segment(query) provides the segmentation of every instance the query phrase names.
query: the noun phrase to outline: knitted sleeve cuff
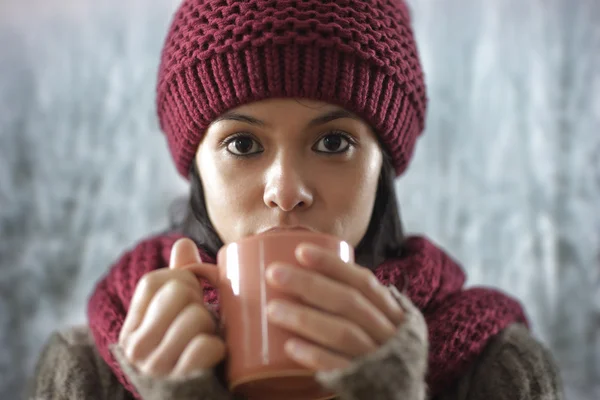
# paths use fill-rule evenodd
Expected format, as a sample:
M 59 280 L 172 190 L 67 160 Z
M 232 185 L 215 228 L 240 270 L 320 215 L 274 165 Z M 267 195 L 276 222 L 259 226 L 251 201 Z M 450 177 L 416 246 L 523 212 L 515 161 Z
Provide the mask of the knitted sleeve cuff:
M 233 398 L 220 382 L 212 369 L 200 371 L 194 373 L 182 379 L 166 378 L 157 378 L 148 376 L 141 373 L 131 364 L 127 360 L 121 347 L 117 344 L 113 344 L 109 348 L 119 363 L 123 371 L 130 381 L 135 387 L 144 400 L 163 400 L 167 399 L 190 400 L 232 400 Z
M 509 400 L 513 399 L 532 400 L 564 400 L 563 386 L 556 362 L 548 349 L 534 338 L 526 327 L 521 324 L 513 324 L 504 330 L 491 341 L 479 359 L 461 379 L 455 391 L 439 398 L 445 400 Z
M 316 378 L 323 386 L 336 392 L 343 400 L 365 400 L 369 399 L 392 400 L 399 400 L 403 399 L 418 400 L 425 399 L 426 395 L 425 375 L 427 366 L 428 346 L 427 328 L 425 320 L 421 313 L 406 296 L 401 293 L 394 287 L 390 286 L 392 293 L 405 311 L 405 317 L 395 336 L 376 351 L 356 361 L 344 369 L 318 372 Z

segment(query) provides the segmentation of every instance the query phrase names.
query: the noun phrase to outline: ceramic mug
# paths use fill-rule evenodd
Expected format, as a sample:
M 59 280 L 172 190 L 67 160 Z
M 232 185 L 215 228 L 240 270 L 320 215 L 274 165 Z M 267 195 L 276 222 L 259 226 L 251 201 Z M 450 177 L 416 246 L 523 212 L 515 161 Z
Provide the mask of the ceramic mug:
M 354 249 L 346 242 L 333 236 L 307 231 L 277 231 L 248 237 L 222 247 L 217 254 L 217 268 L 210 265 L 195 265 L 188 268 L 199 277 L 208 280 L 219 292 L 221 321 L 228 350 L 227 367 L 227 378 L 230 391 L 250 399 L 322 400 L 334 398 L 334 394 L 322 388 L 314 378 L 314 373 L 289 358 L 284 351 L 284 343 L 294 335 L 271 323 L 267 317 L 267 306 L 272 299 L 293 299 L 268 285 L 265 276 L 267 267 L 274 262 L 284 262 L 301 268 L 295 257 L 295 249 L 301 242 L 312 243 L 331 251 L 347 262 L 354 262 Z

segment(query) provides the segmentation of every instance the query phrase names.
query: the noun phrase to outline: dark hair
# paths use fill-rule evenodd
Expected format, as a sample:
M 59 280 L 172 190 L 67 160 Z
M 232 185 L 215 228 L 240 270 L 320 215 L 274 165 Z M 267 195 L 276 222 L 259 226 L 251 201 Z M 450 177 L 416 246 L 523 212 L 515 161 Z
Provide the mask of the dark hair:
M 374 205 L 370 221 L 366 233 L 355 249 L 355 262 L 372 270 L 386 259 L 400 256 L 404 235 L 394 187 L 395 172 L 389 155 L 384 151 L 383 161 L 378 183 Z M 214 257 L 223 244 L 212 224 L 207 211 L 199 172 L 194 161 L 190 173 L 190 194 L 183 219 L 178 221 L 174 220 L 172 210 L 172 229 L 180 232 L 193 240 L 209 254 Z

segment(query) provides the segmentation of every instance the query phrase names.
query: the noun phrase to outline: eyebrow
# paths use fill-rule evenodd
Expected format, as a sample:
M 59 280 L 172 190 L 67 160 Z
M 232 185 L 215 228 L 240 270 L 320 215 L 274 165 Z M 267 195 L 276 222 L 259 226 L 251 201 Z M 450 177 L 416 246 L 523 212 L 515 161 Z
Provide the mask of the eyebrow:
M 338 119 L 349 118 L 359 120 L 357 116 L 347 110 L 341 109 L 336 109 L 315 118 L 308 123 L 307 128 L 312 128 Z M 213 124 L 221 121 L 230 120 L 242 122 L 262 127 L 269 126 L 266 122 L 250 116 L 231 111 L 223 114 L 216 118 L 213 122 Z

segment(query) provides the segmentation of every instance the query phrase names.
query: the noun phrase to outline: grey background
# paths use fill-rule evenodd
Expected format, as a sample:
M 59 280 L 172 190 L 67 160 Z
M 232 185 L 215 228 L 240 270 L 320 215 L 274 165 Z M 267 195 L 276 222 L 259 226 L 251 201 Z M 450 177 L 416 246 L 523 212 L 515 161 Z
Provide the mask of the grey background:
M 426 74 L 430 103 L 426 134 L 420 139 L 412 167 L 397 185 L 403 215 L 408 231 L 428 234 L 463 263 L 469 274 L 469 284 L 490 284 L 501 288 L 525 302 L 536 336 L 551 348 L 560 364 L 570 399 L 598 399 L 600 390 L 592 384 L 600 379 L 600 2 L 593 0 L 497 0 L 484 3 L 479 0 L 411 0 L 416 34 Z M 166 226 L 168 205 L 188 188 L 176 174 L 154 116 L 154 86 L 159 52 L 176 0 L 0 0 L 0 399 L 16 398 L 26 376 L 30 373 L 43 343 L 53 330 L 85 321 L 86 297 L 110 263 L 137 240 Z

